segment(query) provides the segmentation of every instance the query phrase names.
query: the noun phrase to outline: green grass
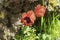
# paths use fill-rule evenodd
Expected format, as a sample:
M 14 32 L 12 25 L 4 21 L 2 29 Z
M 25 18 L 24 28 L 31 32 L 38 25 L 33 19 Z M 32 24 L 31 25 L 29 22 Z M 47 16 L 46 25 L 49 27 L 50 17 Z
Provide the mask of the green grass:
M 22 27 L 22 29 L 16 34 L 15 39 L 16 40 L 58 40 L 59 37 L 60 39 L 60 20 L 59 19 L 60 15 L 58 15 L 60 14 L 56 15 L 55 16 L 56 12 L 47 12 L 48 14 L 43 17 L 37 19 L 35 23 L 32 27 L 26 27 L 28 26 Z M 49 15 L 51 16 L 48 16 Z
M 47 10 L 45 15 L 46 16 L 37 18 L 34 24 L 35 25 L 30 26 L 32 27 L 28 27 L 26 26 L 21 28 L 23 29 L 19 30 L 14 39 L 17 40 L 58 40 L 60 37 L 60 22 L 59 17 L 60 19 L 60 15 L 56 10 L 54 11 L 49 11 Z M 42 0 L 42 5 L 44 5 L 44 0 Z

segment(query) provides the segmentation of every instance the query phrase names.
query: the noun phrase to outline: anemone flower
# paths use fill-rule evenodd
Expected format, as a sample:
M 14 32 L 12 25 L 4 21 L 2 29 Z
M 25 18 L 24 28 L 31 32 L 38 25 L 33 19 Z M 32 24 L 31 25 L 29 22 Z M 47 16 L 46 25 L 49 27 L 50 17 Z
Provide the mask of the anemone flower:
M 26 13 L 26 12 L 22 14 L 21 21 L 24 25 L 28 26 L 32 26 L 30 25 L 34 24 L 34 22 L 36 18 L 33 11 L 31 10 L 29 11 Z
M 36 17 L 39 17 L 44 16 L 46 9 L 45 7 L 40 5 L 39 3 L 35 8 L 34 10 Z

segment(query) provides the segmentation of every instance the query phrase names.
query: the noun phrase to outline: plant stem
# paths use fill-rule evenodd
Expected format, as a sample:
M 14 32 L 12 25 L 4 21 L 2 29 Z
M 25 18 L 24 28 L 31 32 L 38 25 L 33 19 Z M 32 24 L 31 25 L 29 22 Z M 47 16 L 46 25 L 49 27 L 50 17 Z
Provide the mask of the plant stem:
M 44 20 L 43 15 L 41 18 L 41 31 L 42 29 L 42 28 Z M 44 7 L 44 0 L 42 0 L 42 4 Z
M 41 20 L 41 27 L 43 25 L 43 21 L 44 19 L 42 15 Z M 44 0 L 42 0 L 42 4 L 44 7 Z
M 44 0 L 42 0 L 42 4 L 44 7 Z
M 43 17 L 41 17 L 41 28 L 43 24 Z

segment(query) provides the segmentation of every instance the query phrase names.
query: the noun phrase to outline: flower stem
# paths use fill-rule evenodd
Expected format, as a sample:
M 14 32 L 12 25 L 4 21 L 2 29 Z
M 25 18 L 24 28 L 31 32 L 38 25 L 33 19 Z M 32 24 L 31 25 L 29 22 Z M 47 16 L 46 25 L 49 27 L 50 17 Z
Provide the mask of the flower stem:
M 42 29 L 42 28 L 44 20 L 43 15 L 41 18 L 41 31 Z M 44 7 L 44 0 L 42 0 L 42 4 Z
M 43 24 L 43 17 L 41 17 L 41 28 Z
M 44 0 L 42 0 L 42 4 L 44 7 Z
M 43 25 L 43 21 L 44 19 L 42 15 L 41 20 L 41 27 Z M 42 0 L 42 4 L 44 7 L 44 0 Z

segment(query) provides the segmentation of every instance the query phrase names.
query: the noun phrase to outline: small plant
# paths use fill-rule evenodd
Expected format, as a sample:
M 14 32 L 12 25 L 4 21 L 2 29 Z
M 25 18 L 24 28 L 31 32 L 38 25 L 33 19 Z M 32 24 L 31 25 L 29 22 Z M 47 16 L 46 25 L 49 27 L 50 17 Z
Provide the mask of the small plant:
M 0 21 L 2 26 L 6 25 L 4 26 L 6 27 L 0 27 L 1 30 L 4 30 L 0 32 L 2 33 L 0 34 L 5 33 L 1 36 L 4 37 L 2 36 L 6 36 L 4 38 L 7 40 L 13 40 L 11 39 L 16 40 L 60 40 L 60 0 L 2 0 L 4 1 L 1 0 L 0 5 L 1 6 L 0 9 L 1 10 L 0 13 L 0 19 L 3 21 Z M 10 33 L 6 35 L 6 32 Z M 2 38 L 1 38 L 1 40 L 5 40 Z M 18 21 L 17 23 L 16 21 L 17 19 Z M 16 22 L 16 26 L 15 23 L 15 21 Z

